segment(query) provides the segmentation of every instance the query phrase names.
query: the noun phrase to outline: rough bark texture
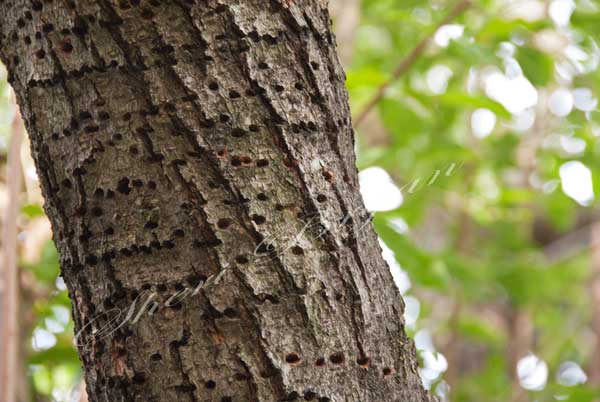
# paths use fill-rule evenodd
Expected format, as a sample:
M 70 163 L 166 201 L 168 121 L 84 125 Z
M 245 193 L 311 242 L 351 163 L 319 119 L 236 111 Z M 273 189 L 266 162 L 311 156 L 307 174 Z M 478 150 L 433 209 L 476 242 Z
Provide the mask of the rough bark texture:
M 419 381 L 414 347 L 403 328 L 403 302 L 391 278 L 359 194 L 344 74 L 337 59 L 326 4 L 318 0 L 168 1 L 0 0 L 0 47 L 26 121 L 62 267 L 71 298 L 90 401 L 165 401 L 270 402 L 294 400 L 371 402 L 431 400 Z M 150 296 L 158 303 L 145 306 L 150 312 L 108 334 L 105 329 L 117 308 L 126 311 L 135 299 L 139 305 Z

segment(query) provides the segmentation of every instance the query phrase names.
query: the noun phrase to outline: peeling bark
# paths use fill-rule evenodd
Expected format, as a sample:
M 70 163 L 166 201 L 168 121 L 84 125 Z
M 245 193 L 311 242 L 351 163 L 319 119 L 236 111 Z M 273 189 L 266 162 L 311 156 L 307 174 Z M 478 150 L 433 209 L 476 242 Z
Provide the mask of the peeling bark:
M 54 0 L 50 1 L 0 0 L 0 55 L 8 70 L 26 121 L 64 276 L 73 304 L 73 312 L 90 401 L 173 401 L 268 402 L 296 400 L 366 402 L 431 400 L 419 381 L 414 346 L 404 332 L 402 301 L 382 256 L 359 193 L 344 73 L 337 59 L 326 4 L 319 0 L 169 1 Z M 119 326 L 113 321 L 125 317 L 135 301 L 135 318 Z M 150 312 L 137 314 L 141 305 Z

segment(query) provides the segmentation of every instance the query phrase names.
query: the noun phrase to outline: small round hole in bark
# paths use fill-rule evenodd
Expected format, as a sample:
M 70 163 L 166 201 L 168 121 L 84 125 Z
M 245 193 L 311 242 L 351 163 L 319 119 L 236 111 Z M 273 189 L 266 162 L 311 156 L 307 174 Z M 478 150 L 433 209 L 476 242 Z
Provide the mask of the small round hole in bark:
M 259 62 L 258 64 L 258 68 L 261 69 L 269 69 L 269 65 L 267 63 L 263 62 Z
M 304 88 L 304 86 L 299 82 L 298 82 L 294 84 L 294 87 L 298 90 L 303 90 Z
M 266 159 L 260 159 L 256 161 L 256 166 L 259 167 L 265 167 L 269 165 L 269 161 Z
M 257 199 L 260 201 L 266 201 L 268 200 L 268 196 L 264 193 L 261 193 L 257 194 Z
M 291 249 L 292 253 L 295 255 L 303 255 L 304 253 L 304 251 L 302 247 L 298 246 L 293 246 Z
M 356 360 L 357 365 L 358 365 L 363 368 L 368 368 L 370 364 L 370 358 L 366 357 L 361 357 Z
M 92 124 L 84 127 L 84 131 L 89 134 L 100 131 L 99 130 L 99 127 L 96 125 Z
M 211 390 L 216 388 L 216 382 L 212 380 L 209 380 L 205 382 L 205 388 Z
M 312 69 L 317 70 L 319 70 L 320 66 L 319 63 L 315 62 L 311 62 L 310 64 Z
M 234 128 L 232 131 L 232 136 L 236 138 L 240 138 L 244 136 L 245 135 L 245 131 L 243 129 L 239 128 Z
M 283 92 L 285 88 L 281 85 L 278 84 L 274 86 L 275 91 L 279 93 Z
M 392 374 L 393 370 L 391 368 L 387 367 L 386 367 L 384 368 L 383 368 L 382 372 L 384 376 L 390 376 Z
M 133 187 L 139 188 L 143 186 L 143 184 L 142 180 L 138 179 L 134 179 L 132 182 Z
M 162 360 L 162 355 L 160 353 L 156 352 L 150 356 L 150 360 L 154 361 L 158 361 Z
M 114 229 L 111 227 L 109 227 L 105 229 L 104 232 L 105 235 L 113 235 L 114 233 Z
M 67 40 L 66 40 L 61 43 L 61 50 L 65 53 L 71 53 L 73 50 L 73 45 Z
M 126 195 L 130 193 L 131 189 L 129 186 L 130 180 L 126 177 L 124 177 L 119 180 L 117 187 L 117 191 L 121 193 Z
M 147 185 L 151 190 L 155 190 L 157 187 L 157 186 L 156 182 L 152 181 L 148 181 Z
M 234 90 L 232 90 L 229 93 L 229 97 L 232 99 L 236 99 L 241 97 L 240 93 Z
M 252 219 L 256 224 L 260 225 L 265 223 L 266 222 L 266 218 L 264 216 L 258 215 L 254 215 L 253 214 Z
M 230 121 L 230 116 L 226 114 L 220 114 L 219 117 L 219 121 L 222 123 L 226 123 Z
M 224 229 L 228 228 L 231 224 L 232 222 L 230 219 L 226 218 L 222 218 L 218 220 L 217 225 L 220 229 Z
M 321 194 L 320 193 L 317 197 L 317 201 L 321 203 L 324 203 L 327 199 L 327 197 L 325 195 Z
M 35 54 L 37 58 L 41 59 L 45 58 L 45 56 L 46 54 L 44 49 L 39 49 Z
M 343 364 L 345 360 L 345 358 L 342 352 L 339 352 L 332 354 L 329 359 L 330 359 L 331 363 L 338 365 Z
M 175 229 L 173 233 L 174 236 L 177 237 L 184 237 L 185 233 L 184 230 L 180 229 Z
M 241 166 L 242 162 L 242 160 L 240 156 L 234 156 L 231 158 L 231 162 L 232 166 L 238 167 Z
M 296 353 L 290 353 L 285 357 L 285 361 L 289 364 L 293 365 L 297 365 L 301 363 L 301 357 Z
M 244 255 L 238 255 L 235 259 L 235 261 L 239 264 L 247 264 L 249 262 L 248 258 Z
M 318 396 L 315 392 L 311 391 L 306 391 L 303 396 L 304 396 L 304 400 L 308 401 L 312 401 L 316 399 Z
M 320 367 L 321 367 L 325 366 L 326 362 L 325 358 L 321 357 L 319 357 L 315 362 L 315 366 Z
M 219 89 L 219 86 L 217 82 L 210 82 L 208 86 L 210 90 L 215 91 Z

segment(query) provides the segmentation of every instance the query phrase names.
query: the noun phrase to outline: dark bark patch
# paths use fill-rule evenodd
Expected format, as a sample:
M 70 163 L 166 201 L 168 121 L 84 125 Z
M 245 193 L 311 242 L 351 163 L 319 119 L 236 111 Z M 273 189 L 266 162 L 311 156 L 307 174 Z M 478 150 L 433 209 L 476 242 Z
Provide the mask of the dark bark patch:
M 231 219 L 227 218 L 222 218 L 218 220 L 217 223 L 218 228 L 223 229 L 227 229 L 232 223 Z

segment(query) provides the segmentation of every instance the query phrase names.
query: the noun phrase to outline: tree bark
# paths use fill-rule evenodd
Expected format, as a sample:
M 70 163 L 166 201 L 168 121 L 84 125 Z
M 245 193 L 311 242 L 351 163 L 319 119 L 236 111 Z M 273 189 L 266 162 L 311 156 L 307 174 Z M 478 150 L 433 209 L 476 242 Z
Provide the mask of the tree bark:
M 297 400 L 367 402 L 432 400 L 419 380 L 414 347 L 403 329 L 403 302 L 391 279 L 359 193 L 344 73 L 337 59 L 326 4 L 320 0 L 210 0 L 50 1 L 0 0 L 0 52 L 24 115 L 65 279 L 72 301 L 78 344 L 90 401 L 173 401 L 268 402 Z

